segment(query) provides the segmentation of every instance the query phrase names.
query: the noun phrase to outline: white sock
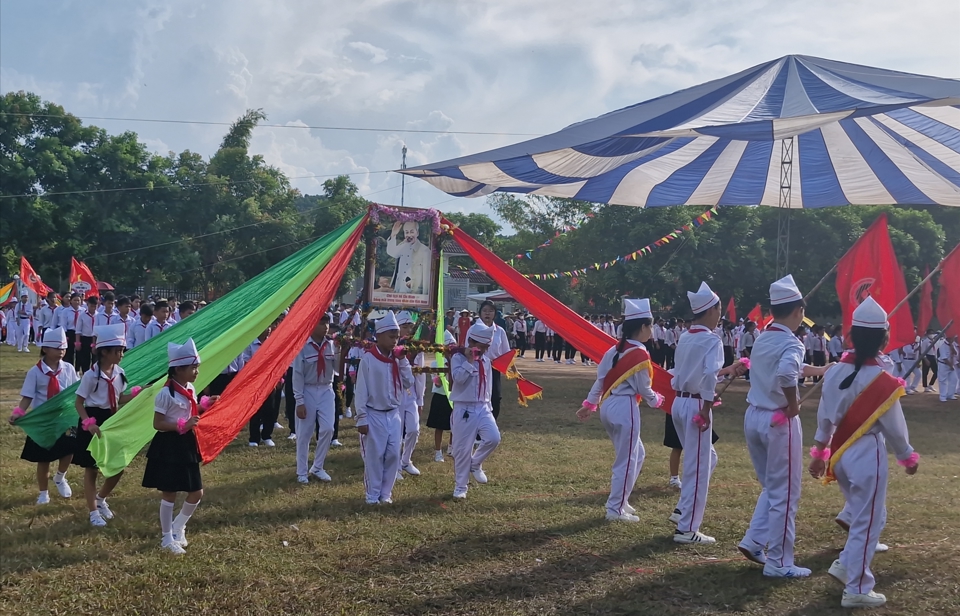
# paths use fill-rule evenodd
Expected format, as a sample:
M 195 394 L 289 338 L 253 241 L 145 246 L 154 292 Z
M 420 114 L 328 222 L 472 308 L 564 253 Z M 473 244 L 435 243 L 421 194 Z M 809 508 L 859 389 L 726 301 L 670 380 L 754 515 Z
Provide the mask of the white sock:
M 670 477 L 671 480 L 675 480 L 679 481 L 679 476 L 677 475 L 675 475 Z
M 182 506 L 181 510 L 174 521 L 173 526 L 178 529 L 183 529 L 193 514 L 199 504 L 199 502 L 191 504 L 185 501 Z
M 66 471 L 59 471 L 55 473 L 54 477 L 54 481 L 57 483 L 61 482 L 65 479 L 65 475 Z
M 161 531 L 165 538 L 172 532 L 173 520 L 173 510 L 176 503 L 163 500 L 161 500 L 159 513 L 160 519 Z
M 40 497 L 49 495 L 48 494 L 48 490 L 42 490 L 38 492 Z
M 95 498 L 96 498 L 96 503 L 97 505 L 101 505 L 106 503 L 106 499 L 105 497 L 101 497 L 98 492 Z

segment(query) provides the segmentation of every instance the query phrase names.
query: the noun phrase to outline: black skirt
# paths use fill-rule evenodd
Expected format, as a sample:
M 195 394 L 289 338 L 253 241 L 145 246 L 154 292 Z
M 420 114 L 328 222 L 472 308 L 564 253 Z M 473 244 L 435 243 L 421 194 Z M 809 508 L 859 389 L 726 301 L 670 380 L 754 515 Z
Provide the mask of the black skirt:
M 450 421 L 452 410 L 448 397 L 438 393 L 433 393 L 431 400 L 430 409 L 426 425 L 429 428 L 447 431 L 451 430 Z
M 665 425 L 663 445 L 672 449 L 683 449 L 683 445 L 679 437 L 672 419 L 672 415 L 665 413 Z M 712 443 L 714 444 L 720 439 L 716 432 L 712 430 Z
M 181 435 L 176 432 L 157 432 L 146 454 L 147 462 L 142 483 L 142 487 L 153 488 L 165 492 L 194 492 L 202 489 L 202 481 L 200 471 L 200 456 L 194 431 Z
M 26 461 L 37 463 L 47 463 L 59 460 L 66 456 L 74 454 L 76 447 L 77 440 L 72 427 L 69 433 L 61 436 L 50 449 L 46 449 L 40 446 L 27 436 L 20 458 Z
M 77 465 L 83 468 L 98 468 L 96 462 L 88 450 L 88 448 L 93 438 L 93 434 L 83 429 L 81 424 L 78 420 L 76 442 L 72 464 Z M 98 426 L 102 426 L 113 414 L 111 410 L 94 407 L 84 407 L 87 415 L 96 419 Z

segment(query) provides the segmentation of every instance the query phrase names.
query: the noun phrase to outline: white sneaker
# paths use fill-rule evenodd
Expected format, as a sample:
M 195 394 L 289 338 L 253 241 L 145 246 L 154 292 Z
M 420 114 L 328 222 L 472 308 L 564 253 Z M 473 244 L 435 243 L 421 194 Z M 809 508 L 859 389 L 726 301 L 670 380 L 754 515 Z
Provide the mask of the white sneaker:
M 445 455 L 448 457 L 454 457 L 452 451 L 452 449 L 449 445 L 448 447 Z
M 889 551 L 889 546 L 883 543 L 878 542 L 875 547 L 875 553 L 883 553 Z
M 404 478 L 401 470 L 398 470 L 397 472 L 397 476 L 396 480 L 398 481 L 402 481 Z
M 48 491 L 40 491 L 36 503 L 38 505 L 44 505 L 49 503 L 50 499 Z
M 752 541 L 748 541 L 745 539 L 740 542 L 738 549 L 748 560 L 761 565 L 765 565 L 767 561 L 764 546 L 757 544 Z
M 843 585 L 845 586 L 847 582 L 847 573 L 845 568 L 839 559 L 835 559 L 828 570 L 828 574 Z
M 934 390 L 932 386 L 929 386 L 924 388 L 924 392 L 926 393 L 930 393 L 934 392 Z
M 61 481 L 54 480 L 54 483 L 60 496 L 64 498 L 72 498 L 72 491 L 71 487 L 64 477 Z
M 169 552 L 176 555 L 182 555 L 186 553 L 183 547 L 171 537 L 165 537 L 162 541 L 161 545 L 161 549 Z
M 103 518 L 107 520 L 110 520 L 114 518 L 114 514 L 110 509 L 105 499 L 96 499 L 96 506 L 98 511 Z
M 337 439 L 333 439 L 331 442 L 331 447 L 341 447 L 342 445 L 342 443 Z
M 484 472 L 482 468 L 476 469 L 471 471 L 471 472 L 475 480 L 480 484 L 486 484 L 488 481 L 488 479 Z
M 410 464 L 403 466 L 402 470 L 413 476 L 419 476 L 421 473 L 419 469 L 411 463 Z
M 256 442 L 252 442 L 252 441 L 248 443 L 249 448 L 250 447 L 257 447 L 260 445 Z
M 679 477 L 671 477 L 668 483 L 669 487 L 676 488 L 674 489 L 681 490 L 682 488 L 682 482 Z
M 185 528 L 178 529 L 174 528 L 172 532 L 172 537 L 174 542 L 178 543 L 182 547 L 188 547 L 188 542 L 185 533 Z
M 307 476 L 305 475 L 298 475 L 297 480 L 299 483 L 304 484 L 308 484 L 309 480 Z
M 806 568 L 796 566 L 784 567 L 776 567 L 768 563 L 764 566 L 763 575 L 767 577 L 778 578 L 796 578 L 809 577 L 811 574 L 811 570 Z
M 636 513 L 636 509 L 628 503 L 624 503 L 622 508 L 624 512 L 630 514 L 634 514 Z
M 434 462 L 440 462 L 440 463 L 444 462 L 444 456 L 442 450 L 437 450 L 436 452 L 435 450 Z
M 860 594 L 848 593 L 845 589 L 842 596 L 841 606 L 845 608 L 870 607 L 878 607 L 882 606 L 886 603 L 886 599 L 885 595 L 871 591 L 865 594 Z
M 320 480 L 326 482 L 330 482 L 333 478 L 323 469 L 311 469 L 309 474 Z
M 283 427 L 279 422 L 275 422 L 274 427 L 274 429 L 282 429 Z
M 370 505 L 379 505 L 381 501 L 377 500 L 365 499 L 365 504 Z
M 621 514 L 616 514 L 618 513 L 608 511 L 605 516 L 606 520 L 611 521 L 618 521 L 635 523 L 640 521 L 640 517 L 625 512 Z
M 388 497 L 384 498 L 381 498 L 379 502 L 382 504 L 392 504 L 393 502 L 392 498 Z
M 265 439 L 263 442 L 264 445 L 268 447 L 275 447 L 275 442 L 271 439 Z
M 94 511 L 89 513 L 90 524 L 95 527 L 104 527 L 108 524 L 99 511 Z
M 467 490 L 465 489 L 455 489 L 453 493 L 453 498 L 456 499 L 466 499 L 467 495 Z
M 288 435 L 287 439 L 295 441 L 297 438 L 297 437 L 296 433 L 292 433 Z
M 351 409 L 352 408 L 348 407 L 344 410 L 344 417 L 348 419 L 352 418 L 353 414 Z
M 682 513 L 679 509 L 675 509 L 668 519 L 672 524 L 678 524 L 681 518 Z
M 716 540 L 714 537 L 708 536 L 696 531 L 684 533 L 678 530 L 674 532 L 673 541 L 682 544 L 715 544 Z

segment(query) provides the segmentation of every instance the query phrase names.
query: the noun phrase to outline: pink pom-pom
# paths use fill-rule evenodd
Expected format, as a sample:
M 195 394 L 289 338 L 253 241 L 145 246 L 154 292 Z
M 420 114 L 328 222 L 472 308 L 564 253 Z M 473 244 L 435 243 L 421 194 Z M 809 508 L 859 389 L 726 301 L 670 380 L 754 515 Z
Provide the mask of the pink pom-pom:
M 708 420 L 699 414 L 695 414 L 692 419 L 693 423 L 699 428 L 703 427 L 709 423 Z
M 436 387 L 441 387 L 442 383 L 442 382 L 439 376 L 434 376 L 433 379 L 433 385 Z
M 84 430 L 89 432 L 93 427 L 97 426 L 96 418 L 92 417 L 89 417 L 81 422 L 81 426 Z
M 656 406 L 653 408 L 662 408 L 664 403 L 665 399 L 663 395 L 657 392 L 655 392 L 656 397 L 657 401 Z
M 11 419 L 14 420 L 18 419 L 26 414 L 24 410 L 18 406 L 14 408 L 11 414 Z
M 907 384 L 906 380 L 902 378 L 898 377 L 897 376 L 897 381 L 901 387 L 902 387 L 906 388 Z
M 739 360 L 742 366 L 748 370 L 750 369 L 751 365 L 750 359 L 748 358 L 742 358 Z
M 142 386 L 136 386 L 132 387 L 130 392 L 131 398 L 134 398 L 142 392 L 143 388 Z
M 906 468 L 909 468 L 917 465 L 920 458 L 920 455 L 915 450 L 907 459 L 903 460 L 898 460 L 897 464 Z
M 787 423 L 789 419 L 785 413 L 782 409 L 778 409 L 773 415 L 771 423 L 772 426 L 779 426 L 783 425 Z
M 210 397 L 205 395 L 200 398 L 199 403 L 200 407 L 205 411 L 213 406 L 213 401 Z
M 393 353 L 394 358 L 400 358 L 404 355 L 405 351 L 405 347 L 401 345 L 399 345 L 395 347 L 394 346 Z
M 185 425 L 187 420 L 181 417 L 177 421 L 177 430 L 179 434 L 183 435 L 186 431 Z
M 585 399 L 582 403 L 582 407 L 589 409 L 592 412 L 596 412 L 598 409 L 598 405 L 595 404 Z
M 822 449 L 822 450 L 815 446 L 810 448 L 810 454 L 813 459 L 817 460 L 828 461 L 832 455 L 831 450 L 828 446 Z
M 81 348 L 81 343 L 78 339 L 76 342 L 75 340 L 74 346 L 75 350 L 79 351 Z

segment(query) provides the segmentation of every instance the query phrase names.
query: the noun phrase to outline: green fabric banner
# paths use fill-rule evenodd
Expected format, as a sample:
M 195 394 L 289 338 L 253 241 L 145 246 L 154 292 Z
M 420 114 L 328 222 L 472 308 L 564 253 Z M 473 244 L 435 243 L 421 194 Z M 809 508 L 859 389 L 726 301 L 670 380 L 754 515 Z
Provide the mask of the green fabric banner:
M 435 336 L 435 344 L 444 345 L 445 341 L 444 332 L 445 332 L 444 321 L 445 316 L 444 295 L 444 276 L 447 269 L 447 259 L 441 250 L 440 254 L 439 265 L 440 270 L 437 297 L 437 324 Z M 439 375 L 446 397 L 450 396 L 449 384 L 446 375 L 440 373 Z M 445 367 L 445 359 L 443 353 L 436 353 L 435 357 L 438 369 Z
M 183 343 L 187 338 L 193 338 L 203 361 L 196 385 L 198 390 L 206 386 L 308 286 L 362 220 L 360 216 L 287 258 L 181 322 L 126 354 L 121 364 L 131 385 L 154 384 L 120 410 L 101 427 L 102 438 L 93 440 L 89 449 L 107 477 L 122 470 L 153 436 L 153 399 L 163 384 L 167 368 L 167 342 Z M 60 435 L 77 426 L 78 417 L 74 407 L 76 384 L 18 420 L 16 424 L 41 446 L 50 448 Z

